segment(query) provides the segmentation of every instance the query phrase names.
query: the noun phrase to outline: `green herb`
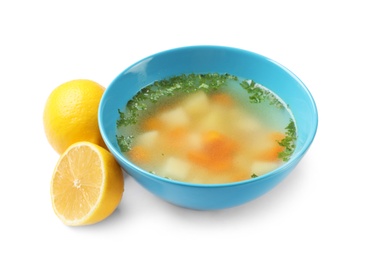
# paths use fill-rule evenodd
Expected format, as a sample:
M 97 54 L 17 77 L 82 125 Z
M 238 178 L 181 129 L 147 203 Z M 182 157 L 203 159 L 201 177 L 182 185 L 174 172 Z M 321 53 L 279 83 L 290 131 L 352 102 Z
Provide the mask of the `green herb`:
M 118 110 L 119 116 L 119 118 L 116 123 L 118 128 L 119 127 L 137 123 L 137 115 L 135 111 L 136 110 L 130 111 L 131 115 L 127 117 L 126 114 L 126 113 L 120 111 L 120 109 Z M 133 114 L 135 116 L 130 116 Z
M 254 173 L 251 175 L 251 178 L 255 178 L 260 177 Z
M 135 137 L 131 135 L 126 137 L 122 135 L 118 136 L 116 136 L 119 147 L 122 152 L 126 152 L 132 149 L 131 148 L 132 139 Z
M 284 106 L 282 102 L 271 92 L 265 89 L 259 84 L 255 82 L 252 80 L 243 80 L 240 84 L 242 88 L 243 88 L 248 92 L 249 96 L 250 102 L 255 103 L 260 103 L 266 101 L 264 100 L 268 100 L 271 105 L 274 105 L 279 108 L 284 108 Z
M 214 91 L 226 85 L 226 80 L 237 80 L 237 77 L 229 74 L 207 73 L 209 74 L 184 74 L 155 82 L 140 90 L 126 105 L 127 113 L 122 112 L 119 110 L 120 117 L 117 121 L 117 127 L 125 126 L 137 123 L 137 119 L 141 111 L 147 110 L 147 102 L 156 103 L 161 97 L 173 96 L 176 92 L 189 93 L 201 90 L 208 92 Z
M 285 149 L 281 152 L 280 152 L 278 157 L 284 161 L 288 161 L 293 153 L 296 147 L 296 142 L 297 138 L 296 131 L 296 127 L 294 122 L 291 118 L 290 122 L 285 129 L 286 129 L 286 136 L 280 141 L 278 141 L 279 145 L 284 147 Z

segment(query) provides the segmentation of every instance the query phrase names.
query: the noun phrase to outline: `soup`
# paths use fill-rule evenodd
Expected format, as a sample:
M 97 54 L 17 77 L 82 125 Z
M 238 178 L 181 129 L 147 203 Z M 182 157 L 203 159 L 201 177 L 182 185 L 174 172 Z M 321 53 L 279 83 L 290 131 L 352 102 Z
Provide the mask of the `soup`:
M 216 184 L 243 181 L 263 175 L 277 168 L 290 158 L 295 148 L 296 136 L 296 126 L 289 107 L 276 95 L 268 89 L 252 80 L 242 79 L 229 74 L 209 73 L 211 74 L 190 74 L 177 76 L 155 82 L 139 91 L 127 104 L 124 111 L 119 110 L 120 117 L 117 123 L 117 136 L 118 144 L 125 157 L 139 167 L 151 173 L 162 177 L 184 182 L 207 184 Z

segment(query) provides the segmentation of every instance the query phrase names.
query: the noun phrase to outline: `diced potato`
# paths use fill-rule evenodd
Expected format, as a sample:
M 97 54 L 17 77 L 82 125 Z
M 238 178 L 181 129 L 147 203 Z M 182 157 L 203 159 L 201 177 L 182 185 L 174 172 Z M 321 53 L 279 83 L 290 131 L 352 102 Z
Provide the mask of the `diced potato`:
M 259 161 L 255 161 L 254 163 L 253 161 L 251 168 L 251 172 L 259 176 L 269 172 L 279 167 L 279 164 L 275 162 Z
M 210 106 L 210 108 L 207 114 L 203 117 L 199 123 L 199 127 L 200 131 L 219 130 L 224 130 L 228 128 L 228 124 L 232 124 L 226 118 L 224 109 L 223 109 L 218 106 Z
M 256 158 L 261 161 L 276 161 L 278 158 L 278 154 L 283 151 L 284 148 L 278 144 L 277 140 L 282 137 L 278 137 L 282 133 L 270 133 L 269 135 L 267 129 L 263 129 L 258 131 L 251 135 L 249 139 L 246 139 L 251 141 L 246 143 L 250 149 L 250 154 Z
M 192 167 L 192 171 L 191 176 L 190 174 L 186 180 L 186 181 L 192 183 L 205 184 L 212 183 L 212 175 L 209 174 L 208 171 L 201 167 L 195 165 L 193 166 Z
M 202 138 L 200 134 L 196 133 L 192 133 L 188 135 L 186 141 L 186 150 L 198 150 L 202 148 Z
M 165 126 L 170 128 L 177 127 L 184 127 L 189 125 L 190 121 L 189 117 L 185 110 L 181 107 L 177 107 L 163 112 L 159 115 L 159 119 L 165 124 Z
M 150 147 L 156 144 L 157 141 L 159 136 L 159 132 L 156 130 L 152 131 L 149 131 L 141 134 L 136 137 L 136 145 L 140 145 L 146 147 Z
M 237 154 L 233 159 L 233 162 L 236 168 L 247 169 L 248 171 L 251 167 L 252 163 L 252 158 L 243 153 L 239 153 L 241 154 Z
M 269 142 L 267 136 L 267 134 L 265 130 L 259 130 L 257 131 L 249 134 L 249 136 L 245 139 L 247 140 L 246 145 L 250 148 L 251 154 L 256 156 L 261 153 L 270 149 L 273 149 L 273 143 Z
M 231 112 L 231 115 L 234 120 L 234 124 L 236 128 L 239 132 L 239 134 L 248 135 L 249 135 L 261 129 L 262 127 L 261 123 L 250 114 L 245 113 L 241 110 L 235 109 L 235 110 Z
M 199 91 L 195 93 L 188 96 L 183 102 L 183 107 L 186 112 L 191 116 L 197 116 L 199 115 L 207 112 L 209 108 L 209 100 L 206 94 L 202 91 Z
M 190 169 L 191 165 L 188 162 L 178 158 L 173 157 L 169 157 L 164 163 L 164 164 L 160 173 L 161 176 L 176 180 L 183 180 L 188 176 Z

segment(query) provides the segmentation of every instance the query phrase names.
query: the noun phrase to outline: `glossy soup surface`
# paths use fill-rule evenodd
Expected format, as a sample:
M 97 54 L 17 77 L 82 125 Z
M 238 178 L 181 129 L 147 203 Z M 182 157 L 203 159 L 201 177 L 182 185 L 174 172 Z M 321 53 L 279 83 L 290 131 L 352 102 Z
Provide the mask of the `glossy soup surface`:
M 191 77 L 183 75 L 174 81 L 170 79 L 165 82 L 164 86 L 147 86 L 144 93 L 140 92 L 139 102 L 129 103 L 124 111 L 119 111 L 121 119 L 118 123 L 117 134 L 120 148 L 129 160 L 148 172 L 170 179 L 186 182 L 208 184 L 235 182 L 257 177 L 267 173 L 278 167 L 289 158 L 294 147 L 295 131 L 295 124 L 290 110 L 279 97 L 264 87 L 252 81 L 239 79 L 233 76 L 214 82 L 221 75 L 213 74 L 215 78 L 211 81 L 204 82 L 200 75 L 190 75 L 201 79 L 191 83 L 191 88 L 181 89 Z M 166 89 L 164 93 L 159 93 L 159 87 Z M 294 127 L 289 133 L 289 125 Z M 249 84 L 242 85 L 243 80 Z M 171 89 L 170 86 L 178 86 Z

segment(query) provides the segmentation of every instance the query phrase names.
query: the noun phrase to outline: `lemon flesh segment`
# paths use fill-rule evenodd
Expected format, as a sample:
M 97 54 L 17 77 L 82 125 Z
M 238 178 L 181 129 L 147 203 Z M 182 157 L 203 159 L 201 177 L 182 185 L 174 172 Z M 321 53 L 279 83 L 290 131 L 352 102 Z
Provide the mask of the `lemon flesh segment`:
M 120 203 L 124 189 L 124 178 L 120 167 L 112 155 L 105 149 L 97 145 L 87 142 L 78 142 L 69 147 L 61 156 L 54 171 L 51 183 L 51 197 L 54 210 L 56 214 L 66 225 L 75 226 L 93 224 L 102 220 L 111 215 Z

